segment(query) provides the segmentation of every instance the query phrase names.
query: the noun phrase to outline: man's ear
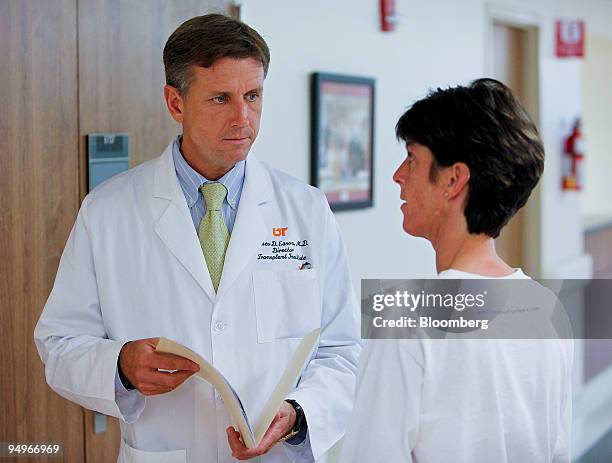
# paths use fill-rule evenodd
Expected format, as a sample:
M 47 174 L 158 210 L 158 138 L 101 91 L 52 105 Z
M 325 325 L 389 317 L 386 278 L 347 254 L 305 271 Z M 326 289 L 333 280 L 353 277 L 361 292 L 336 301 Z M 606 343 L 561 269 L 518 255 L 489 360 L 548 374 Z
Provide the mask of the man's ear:
M 447 172 L 445 190 L 449 195 L 444 194 L 450 199 L 456 197 L 462 193 L 467 186 L 470 178 L 470 172 L 469 168 L 465 163 L 457 162 L 448 168 Z
M 182 125 L 184 114 L 184 101 L 178 90 L 174 87 L 169 85 L 164 85 L 164 96 L 168 110 L 175 121 Z

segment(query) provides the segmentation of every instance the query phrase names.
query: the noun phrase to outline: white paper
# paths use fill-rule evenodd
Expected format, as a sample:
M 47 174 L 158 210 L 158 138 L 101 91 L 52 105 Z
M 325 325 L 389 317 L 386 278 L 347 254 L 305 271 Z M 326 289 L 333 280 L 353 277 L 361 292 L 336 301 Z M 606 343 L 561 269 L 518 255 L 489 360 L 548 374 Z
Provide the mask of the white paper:
M 174 354 L 191 360 L 200 366 L 200 371 L 195 374 L 208 382 L 219 392 L 231 418 L 233 426 L 237 428 L 247 448 L 255 448 L 260 442 L 279 409 L 284 399 L 295 385 L 311 354 L 320 333 L 320 329 L 315 329 L 303 338 L 294 353 L 278 383 L 264 407 L 258 422 L 253 430 L 239 397 L 229 382 L 217 369 L 201 356 L 184 346 L 161 336 L 156 348 L 156 352 Z

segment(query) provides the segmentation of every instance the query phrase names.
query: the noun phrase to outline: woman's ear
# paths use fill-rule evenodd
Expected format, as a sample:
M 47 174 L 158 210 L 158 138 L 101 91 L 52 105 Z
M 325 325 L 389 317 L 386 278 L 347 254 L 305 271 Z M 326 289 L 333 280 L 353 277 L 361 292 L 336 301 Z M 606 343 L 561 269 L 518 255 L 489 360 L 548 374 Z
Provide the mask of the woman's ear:
M 470 178 L 470 172 L 469 168 L 465 163 L 457 162 L 447 169 L 445 181 L 445 192 L 444 196 L 449 199 L 454 198 L 461 194 L 467 186 Z

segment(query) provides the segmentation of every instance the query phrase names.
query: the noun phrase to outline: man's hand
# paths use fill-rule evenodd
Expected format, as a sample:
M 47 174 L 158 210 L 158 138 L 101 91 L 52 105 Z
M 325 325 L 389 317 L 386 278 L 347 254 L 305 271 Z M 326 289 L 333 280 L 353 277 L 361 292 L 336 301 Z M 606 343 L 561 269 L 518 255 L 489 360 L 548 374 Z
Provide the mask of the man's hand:
M 293 407 L 287 402 L 283 402 L 279 410 L 262 439 L 258 447 L 251 449 L 247 448 L 240 439 L 240 434 L 232 427 L 227 428 L 228 441 L 232 452 L 232 456 L 239 460 L 247 460 L 267 453 L 278 441 L 282 437 L 289 433 L 293 427 L 296 419 L 296 413 Z
M 148 396 L 166 393 L 172 391 L 199 370 L 199 365 L 186 358 L 170 354 L 161 354 L 154 352 L 160 338 L 149 338 L 126 343 L 122 348 L 119 357 L 119 365 L 122 372 L 133 385 L 144 395 Z M 169 370 L 178 370 L 173 372 L 158 371 L 158 369 Z

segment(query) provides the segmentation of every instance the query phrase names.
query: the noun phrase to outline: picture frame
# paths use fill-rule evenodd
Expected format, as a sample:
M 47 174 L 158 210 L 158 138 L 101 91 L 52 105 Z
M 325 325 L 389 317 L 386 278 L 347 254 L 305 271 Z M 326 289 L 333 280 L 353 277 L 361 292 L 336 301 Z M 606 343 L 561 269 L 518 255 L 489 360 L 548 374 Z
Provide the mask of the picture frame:
M 375 82 L 373 78 L 314 72 L 311 77 L 311 184 L 323 190 L 333 211 L 367 208 L 373 206 L 375 87 Z

